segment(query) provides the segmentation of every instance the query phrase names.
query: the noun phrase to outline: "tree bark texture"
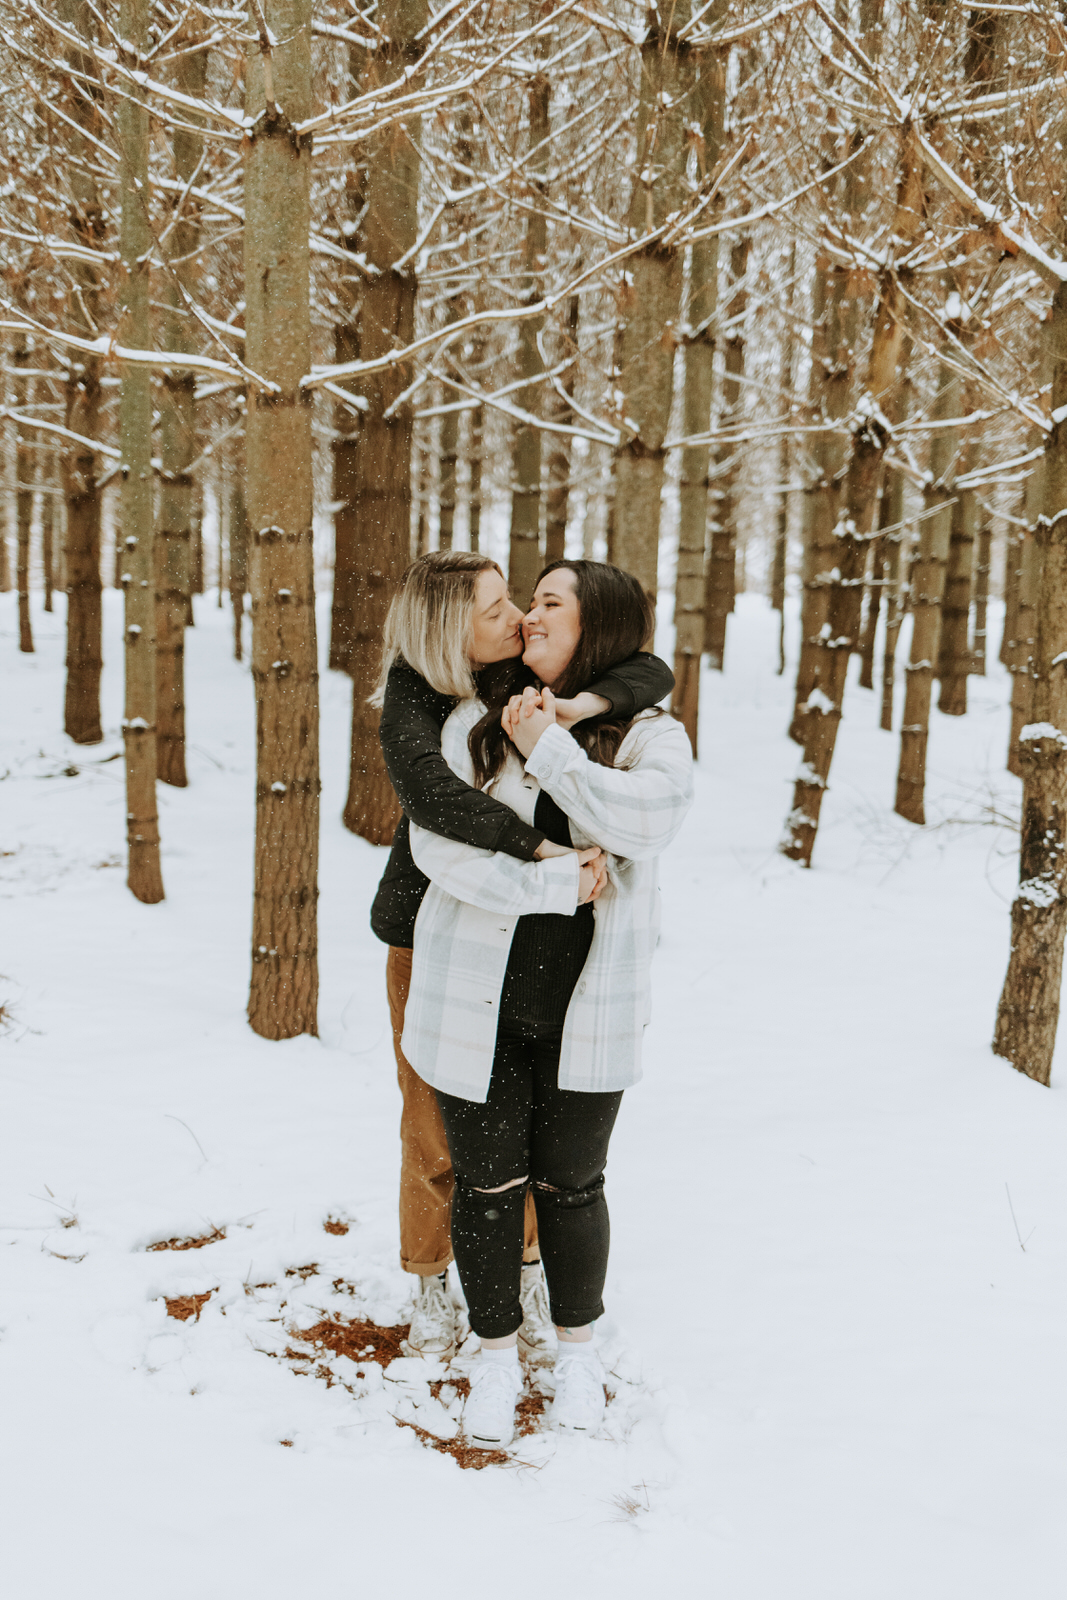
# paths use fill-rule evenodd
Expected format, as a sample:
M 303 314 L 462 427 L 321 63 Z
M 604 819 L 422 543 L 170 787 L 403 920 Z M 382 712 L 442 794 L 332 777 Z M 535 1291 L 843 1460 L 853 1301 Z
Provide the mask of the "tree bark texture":
M 926 514 L 919 526 L 919 547 L 911 578 L 912 638 L 908 665 L 895 802 L 896 813 L 921 826 L 925 821 L 924 796 L 929 719 L 935 666 L 939 656 L 943 596 L 951 532 L 950 477 L 957 446 L 956 430 L 945 428 L 933 433 L 930 449 L 930 485 L 924 493 Z M 943 421 L 960 414 L 960 380 L 949 367 L 940 367 L 939 390 L 932 412 L 935 418 Z
M 856 409 L 860 419 L 853 433 L 838 520 L 832 531 L 833 547 L 826 550 L 820 585 L 827 597 L 825 620 L 817 635 L 805 634 L 812 685 L 806 700 L 798 705 L 804 751 L 781 849 L 786 856 L 810 867 L 823 797 L 826 791 L 840 723 L 850 654 L 859 646 L 864 579 L 889 431 L 881 403 L 897 382 L 901 358 L 906 349 L 899 280 L 891 264 L 880 275 L 866 381 Z M 894 231 L 894 242 L 906 247 L 920 224 L 922 192 L 911 139 L 902 140 Z M 840 322 L 838 353 L 827 384 L 830 414 L 841 416 L 847 401 L 852 353 L 856 342 L 858 310 L 855 299 Z M 836 288 L 830 298 L 831 308 L 847 301 L 847 289 Z M 854 205 L 846 189 L 848 209 Z
M 124 731 L 128 850 L 128 886 L 136 898 L 149 905 L 163 899 L 156 793 L 157 760 L 155 571 L 154 565 L 151 377 L 147 368 L 130 364 L 121 368 L 120 437 L 122 456 L 121 521 L 121 581 L 125 598 L 125 702 Z M 149 121 L 147 112 L 130 99 L 122 99 L 118 109 L 121 197 L 121 255 L 125 267 L 123 333 L 134 348 L 151 348 L 149 258 L 153 241 L 148 218 Z M 148 0 L 123 0 L 120 13 L 122 36 L 131 67 L 137 67 L 148 36 Z
M 480 549 L 484 434 L 484 408 L 479 404 L 471 409 L 468 440 L 469 469 L 468 513 L 469 519 L 469 540 L 471 552 L 478 553 Z M 474 370 L 480 370 L 483 357 L 484 344 L 477 337 L 473 344 Z
M 165 373 L 161 382 L 161 475 L 156 532 L 157 720 L 157 767 L 159 780 L 180 788 L 187 784 L 185 756 L 184 635 L 189 606 L 193 484 L 191 468 L 196 452 L 195 379 L 191 373 Z M 183 212 L 172 228 L 164 245 L 171 263 L 165 289 L 166 310 L 162 319 L 164 348 L 189 354 L 194 347 L 181 287 L 194 291 L 198 272 L 194 257 L 200 234 L 198 204 L 191 194 L 178 199 Z M 200 160 L 203 140 L 184 129 L 175 129 L 172 140 L 175 174 L 185 184 L 191 179 Z M 176 67 L 177 88 L 192 97 L 202 97 L 206 78 L 207 51 L 179 55 Z
M 563 433 L 549 433 L 546 466 L 545 516 L 545 564 L 565 558 L 570 491 L 571 453 L 572 447 L 571 436 Z M 567 395 L 573 395 L 578 348 L 579 296 L 573 295 L 568 303 L 565 342 L 561 350 L 575 362 L 563 377 L 561 385 Z M 562 425 L 571 424 L 574 416 L 571 406 L 554 387 L 546 397 L 546 410 L 551 420 Z
M 515 602 L 525 608 L 533 592 L 542 563 L 540 542 L 542 454 L 541 433 L 537 427 L 519 422 L 515 426 L 512 445 L 512 485 L 508 580 Z M 529 144 L 534 153 L 530 163 L 532 208 L 526 218 L 524 257 L 523 296 L 528 305 L 539 300 L 547 246 L 547 220 L 543 209 L 550 128 L 551 82 L 543 72 L 534 78 L 529 91 Z M 518 327 L 517 376 L 524 380 L 517 402 L 527 411 L 536 414 L 542 405 L 537 380 L 544 370 L 537 338 L 545 325 L 543 316 L 527 317 Z
M 705 561 L 708 524 L 710 446 L 686 444 L 681 451 L 679 494 L 679 528 L 675 599 L 675 683 L 671 711 L 684 725 L 695 757 L 698 751 L 699 692 L 705 629 Z M 706 433 L 710 425 L 714 381 L 715 323 L 718 300 L 719 239 L 714 237 L 694 242 L 691 253 L 683 402 L 683 433 L 687 436 Z M 702 141 L 698 154 L 698 176 L 703 177 L 716 169 L 721 156 L 724 134 L 727 57 L 724 51 L 710 51 L 699 64 L 699 97 Z M 720 4 L 712 20 L 717 20 L 725 8 Z
M 778 675 L 784 675 L 786 662 L 785 647 L 785 614 L 790 494 L 788 486 L 792 467 L 792 450 L 789 436 L 784 430 L 779 442 L 779 474 L 781 482 L 771 576 L 771 606 L 778 614 Z M 780 387 L 783 394 L 783 420 L 788 420 L 791 414 L 791 400 L 794 372 L 794 334 L 791 320 L 787 320 L 782 342 Z M 790 247 L 787 270 L 786 313 L 792 313 L 796 272 L 796 243 Z
M 616 452 L 614 510 L 609 558 L 639 579 L 654 602 L 657 596 L 659 536 L 666 439 L 672 401 L 676 331 L 683 281 L 682 251 L 672 245 L 652 244 L 631 258 L 620 297 L 619 382 L 624 404 L 624 440 Z M 689 0 L 655 11 L 641 47 L 641 72 L 636 134 L 637 157 L 629 217 L 630 234 L 636 235 L 660 225 L 683 204 L 696 62 L 694 50 L 677 36 L 693 11 Z
M 34 454 L 24 428 L 17 428 L 15 459 L 16 481 L 16 516 L 17 536 L 16 573 L 20 653 L 35 653 L 30 610 L 30 567 L 33 496 Z M 27 410 L 32 404 L 32 379 L 16 379 L 15 395 L 16 405 Z M 19 335 L 13 354 L 13 365 L 16 370 L 29 364 L 30 354 L 25 335 Z
M 1011 721 L 1006 765 L 1009 772 L 1018 777 L 1023 777 L 1020 744 L 1021 731 L 1031 720 L 1034 680 L 1034 656 L 1036 633 L 1036 616 L 1040 571 L 1040 556 L 1036 536 L 1037 507 L 1041 504 L 1042 466 L 1031 475 L 1027 500 L 1035 519 L 1032 530 L 1023 540 L 1018 558 L 1019 564 L 1015 610 L 1015 635 L 1009 663 L 1011 678 Z
M 869 584 L 866 595 L 867 609 L 863 620 L 860 650 L 860 669 L 859 684 L 861 688 L 874 689 L 873 673 L 875 650 L 881 606 L 881 600 L 885 579 L 886 547 L 884 539 L 880 535 L 872 542 L 871 549 Z
M 887 531 L 882 535 L 885 554 L 883 570 L 886 594 L 886 619 L 881 678 L 881 730 L 891 731 L 893 722 L 896 652 L 905 610 L 910 547 L 909 530 L 904 525 L 904 476 L 900 469 L 892 468 L 887 472 L 883 493 L 881 523 Z
M 407 364 L 373 374 L 358 387 L 367 404 L 354 456 L 352 483 L 344 497 L 358 533 L 359 559 L 352 588 L 352 625 L 347 665 L 354 684 L 349 788 L 342 819 L 346 828 L 375 844 L 390 843 L 401 812 L 385 772 L 378 737 L 378 712 L 366 703 L 378 678 L 383 621 L 397 580 L 410 561 L 413 417 L 411 402 L 398 403 L 412 377 Z M 397 267 L 417 240 L 420 169 L 418 118 L 411 118 L 374 139 L 369 148 L 362 239 L 368 262 L 376 272 L 363 289 L 360 329 L 361 355 L 369 360 L 413 340 L 416 288 L 413 264 Z M 368 61 L 365 80 L 369 85 L 391 81 L 417 61 L 423 47 L 419 39 L 429 17 L 427 0 L 383 0 L 377 19 L 383 31 L 381 46 Z
M 818 645 L 826 658 L 817 664 L 817 689 L 813 691 L 805 710 L 803 757 L 795 786 L 793 804 L 787 823 L 781 853 L 809 867 L 823 799 L 826 791 L 841 717 L 849 660 L 859 641 L 864 576 L 868 545 L 876 504 L 876 490 L 887 440 L 884 425 L 872 417 L 854 438 L 844 493 L 843 513 L 835 532 L 837 548 L 826 630 Z
M 1015 644 L 1018 596 L 1024 533 L 1022 528 L 1011 523 L 1005 545 L 1005 565 L 1004 588 L 1005 609 L 1001 640 L 998 658 L 1001 664 L 1010 669 Z
M 101 742 L 100 685 L 102 666 L 101 494 L 97 484 L 97 460 L 91 446 L 71 441 L 64 447 L 62 479 L 66 511 L 65 584 L 68 599 L 64 728 L 68 736 L 79 745 Z M 65 389 L 65 427 L 82 438 L 96 440 L 101 429 L 101 358 L 72 352 Z M 74 200 L 71 219 L 76 238 L 93 249 L 101 249 L 106 231 L 95 183 L 78 162 L 72 164 L 71 183 Z M 71 296 L 68 309 L 72 328 L 80 337 L 93 338 L 97 330 L 90 319 L 95 316 L 101 292 L 95 267 L 75 262 L 70 269 L 79 293 Z M 99 138 L 105 127 L 89 91 L 82 81 L 72 79 L 66 109 L 74 122 Z M 60 16 L 86 38 L 92 38 L 93 26 L 88 0 L 62 0 Z M 93 74 L 91 55 L 72 48 L 69 58 L 80 73 Z M 92 150 L 74 134 L 71 140 L 79 157 Z
M 975 616 L 971 650 L 971 672 L 978 676 L 986 676 L 986 664 L 989 581 L 991 569 L 992 530 L 988 520 L 983 520 L 978 532 L 974 584 Z
M 248 590 L 248 532 L 244 490 L 240 480 L 236 480 L 231 488 L 229 526 L 229 590 L 233 619 L 234 660 L 243 660 L 243 635 L 244 597 Z
M 706 575 L 705 612 L 705 647 L 711 667 L 721 671 L 724 665 L 727 618 L 735 607 L 738 487 L 741 459 L 736 445 L 728 442 L 718 450 L 715 476 L 711 490 L 713 512 L 710 522 L 710 545 Z M 746 402 L 743 386 L 745 355 L 744 322 L 748 300 L 746 283 L 751 240 L 746 234 L 732 245 L 730 264 L 732 292 L 727 309 L 728 335 L 724 342 L 724 365 L 720 424 L 725 428 L 736 428 L 742 419 Z
M 55 578 L 56 548 L 56 511 L 58 496 L 52 491 L 43 496 L 41 511 L 42 537 L 42 559 L 44 595 L 43 608 L 45 612 L 53 612 L 53 593 Z M 50 452 L 46 474 L 50 490 L 54 491 L 58 464 L 55 452 Z
M 1055 294 L 1047 335 L 1053 358 L 1052 427 L 1045 446 L 1043 481 L 1044 511 L 1038 522 L 1036 537 L 1041 578 L 1037 594 L 1034 663 L 1033 721 L 1022 731 L 1023 794 L 1019 888 L 1011 913 L 1011 954 L 997 1013 L 993 1049 L 1019 1070 L 1042 1084 L 1049 1084 L 1059 1014 L 1064 936 L 1067 925 L 1067 608 L 1067 423 L 1056 415 L 1067 401 L 1067 286 L 1060 285 Z
M 946 575 L 938 665 L 939 688 L 938 709 L 946 715 L 965 715 L 967 708 L 967 679 L 971 666 L 969 631 L 971 590 L 973 576 L 977 495 L 974 489 L 958 489 L 952 510 L 949 553 Z
M 249 56 L 248 110 L 253 122 L 245 169 L 246 350 L 249 367 L 276 387 L 271 391 L 250 385 L 246 429 L 247 510 L 251 533 L 252 659 L 257 725 L 256 823 L 251 982 L 247 1016 L 254 1031 L 272 1040 L 317 1032 L 317 868 L 319 823 L 318 687 L 313 570 L 313 499 L 311 405 L 299 382 L 311 365 L 309 248 L 311 148 L 293 134 L 293 125 L 311 112 L 311 0 L 266 0 L 264 12 L 275 43 L 269 55 Z
M 835 530 L 840 478 L 845 460 L 845 443 L 837 433 L 816 434 L 810 453 L 810 480 L 804 492 L 804 543 L 801 615 L 801 639 L 790 736 L 803 746 L 807 719 L 815 691 L 823 692 L 818 673 L 829 664 L 821 645 L 829 625 L 830 582 L 836 550 Z M 814 273 L 809 408 L 812 419 L 834 421 L 847 414 L 849 394 L 849 364 L 847 352 L 847 274 L 832 269 L 826 257 L 817 256 Z

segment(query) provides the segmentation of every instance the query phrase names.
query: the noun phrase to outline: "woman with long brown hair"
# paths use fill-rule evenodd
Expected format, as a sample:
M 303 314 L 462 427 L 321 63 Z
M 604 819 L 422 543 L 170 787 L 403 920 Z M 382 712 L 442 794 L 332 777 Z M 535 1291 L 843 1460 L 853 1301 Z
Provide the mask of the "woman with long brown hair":
M 419 1077 L 435 1089 L 451 1154 L 454 1183 L 451 1237 L 473 1327 L 482 1345 L 464 1414 L 465 1433 L 474 1445 L 497 1448 L 510 1443 L 521 1380 L 516 1343 L 522 1320 L 521 1271 L 525 1196 L 533 1194 L 558 1347 L 552 1420 L 559 1429 L 595 1431 L 604 1413 L 603 1375 L 591 1328 L 602 1312 L 609 1237 L 603 1177 L 608 1144 L 624 1090 L 640 1078 L 641 1040 L 648 1020 L 650 964 L 658 933 L 657 857 L 678 831 L 692 798 L 691 751 L 681 724 L 653 711 L 626 717 L 609 711 L 563 730 L 556 708 L 637 650 L 652 629 L 651 605 L 635 577 L 607 564 L 567 560 L 545 568 L 524 623 L 524 663 L 507 661 L 482 676 L 481 695 L 457 706 L 442 730 L 442 753 L 457 776 L 491 793 L 561 848 L 601 845 L 607 854 L 606 883 L 592 905 L 577 853 L 532 865 L 415 827 L 411 831 L 412 856 L 431 882 L 416 924 L 403 1050 Z
M 408 822 L 513 860 L 516 865 L 574 853 L 573 845 L 557 845 L 502 802 L 457 775 L 441 755 L 441 728 L 457 703 L 477 696 L 481 679 L 518 662 L 524 647 L 521 609 L 512 603 L 499 567 L 486 556 L 465 552 L 440 552 L 423 556 L 406 571 L 388 613 L 377 702 L 382 706 L 380 733 L 387 771 L 404 811 L 372 910 L 372 929 L 389 947 L 386 976 L 401 1097 L 400 1251 L 402 1268 L 417 1278 L 416 1302 L 406 1349 L 411 1354 L 446 1360 L 455 1352 L 458 1313 L 446 1276 L 451 1259 L 450 1212 L 453 1183 L 451 1161 L 434 1092 L 413 1072 L 401 1048 L 416 920 L 429 882 L 412 860 Z M 630 716 L 668 694 L 674 680 L 666 665 L 637 649 L 587 686 L 588 690 L 558 703 L 561 726 L 599 715 Z M 532 1203 L 527 1209 L 525 1264 L 521 1276 L 521 1351 L 529 1364 L 547 1366 L 554 1360 L 556 1343 L 548 1315 Z M 584 872 L 590 887 L 596 879 L 591 865 Z

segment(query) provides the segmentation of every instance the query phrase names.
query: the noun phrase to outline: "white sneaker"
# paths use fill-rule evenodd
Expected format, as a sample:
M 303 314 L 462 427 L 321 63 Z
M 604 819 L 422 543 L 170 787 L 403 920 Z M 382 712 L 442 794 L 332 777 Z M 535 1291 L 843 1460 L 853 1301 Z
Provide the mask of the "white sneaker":
M 447 1273 L 440 1275 L 419 1275 L 416 1305 L 407 1339 L 402 1342 L 403 1354 L 445 1363 L 451 1360 L 456 1350 L 456 1309 L 448 1290 Z
M 522 1374 L 516 1350 L 482 1352 L 470 1372 L 470 1391 L 464 1405 L 462 1427 L 467 1440 L 472 1446 L 490 1449 L 505 1449 L 513 1440 L 516 1407 L 522 1388 Z
M 518 1347 L 520 1355 L 531 1368 L 552 1368 L 556 1358 L 558 1342 L 552 1322 L 545 1283 L 540 1263 L 534 1263 L 523 1267 L 521 1277 L 520 1298 L 523 1314 L 523 1322 L 518 1333 Z
M 590 1344 L 559 1344 L 555 1364 L 555 1394 L 549 1416 L 550 1425 L 561 1431 L 592 1434 L 603 1421 L 606 1408 L 604 1383 L 605 1375 L 601 1360 Z

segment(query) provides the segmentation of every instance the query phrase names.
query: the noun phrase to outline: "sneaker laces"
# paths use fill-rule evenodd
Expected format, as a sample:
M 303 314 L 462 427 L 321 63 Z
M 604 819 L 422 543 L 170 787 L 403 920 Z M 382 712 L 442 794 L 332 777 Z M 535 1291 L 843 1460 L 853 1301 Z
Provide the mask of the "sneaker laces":
M 424 1276 L 421 1280 L 417 1306 L 417 1310 L 431 1316 L 446 1316 L 452 1314 L 452 1306 L 445 1281 L 439 1276 Z
M 550 1323 L 550 1311 L 545 1283 L 542 1274 L 529 1274 L 529 1283 L 524 1283 L 520 1292 L 520 1301 L 523 1313 L 523 1327 L 526 1332 L 534 1331 L 542 1337 L 546 1336 Z
M 480 1401 L 498 1394 L 513 1401 L 518 1392 L 521 1377 L 517 1363 L 483 1360 L 474 1364 L 470 1376 L 470 1399 L 474 1400 L 476 1393 Z
M 603 1370 L 599 1357 L 575 1354 L 561 1346 L 557 1355 L 555 1367 L 557 1395 L 561 1385 L 565 1383 L 568 1391 L 567 1398 L 569 1402 L 583 1404 L 587 1402 L 601 1408 L 604 1404 Z

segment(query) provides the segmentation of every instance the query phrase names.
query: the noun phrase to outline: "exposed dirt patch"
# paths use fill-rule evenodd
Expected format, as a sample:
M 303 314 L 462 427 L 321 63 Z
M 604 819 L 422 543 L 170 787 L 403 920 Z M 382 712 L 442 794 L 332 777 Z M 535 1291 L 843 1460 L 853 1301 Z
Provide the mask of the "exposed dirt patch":
M 305 1281 L 318 1272 L 318 1263 L 311 1263 L 301 1266 L 295 1266 L 286 1270 L 285 1277 L 297 1277 Z
M 522 1438 L 541 1431 L 545 1409 L 545 1396 L 536 1390 L 528 1390 L 518 1403 L 516 1417 L 516 1432 Z
M 505 1450 L 486 1450 L 471 1446 L 459 1434 L 451 1440 L 441 1439 L 412 1422 L 396 1418 L 398 1425 L 411 1428 L 417 1435 L 424 1446 L 452 1457 L 462 1469 L 479 1470 L 488 1466 L 506 1466 L 512 1463 L 512 1459 Z
M 210 1232 L 202 1236 L 182 1238 L 174 1238 L 156 1242 L 147 1246 L 147 1252 L 170 1251 L 182 1251 L 202 1248 L 212 1243 L 225 1239 L 226 1235 L 225 1229 L 213 1228 Z
M 327 1234 L 335 1236 L 344 1236 L 348 1234 L 350 1227 L 349 1223 L 341 1219 L 330 1217 L 323 1224 L 324 1230 Z
M 366 1320 L 345 1321 L 341 1319 L 326 1319 L 298 1335 L 300 1341 L 312 1345 L 316 1351 L 328 1350 L 335 1354 L 346 1356 L 356 1362 L 375 1362 L 384 1367 L 402 1355 L 401 1343 L 407 1336 L 411 1325 L 381 1326 Z
M 168 1316 L 180 1321 L 199 1320 L 200 1312 L 216 1290 L 211 1290 L 200 1294 L 175 1297 L 164 1297 Z

